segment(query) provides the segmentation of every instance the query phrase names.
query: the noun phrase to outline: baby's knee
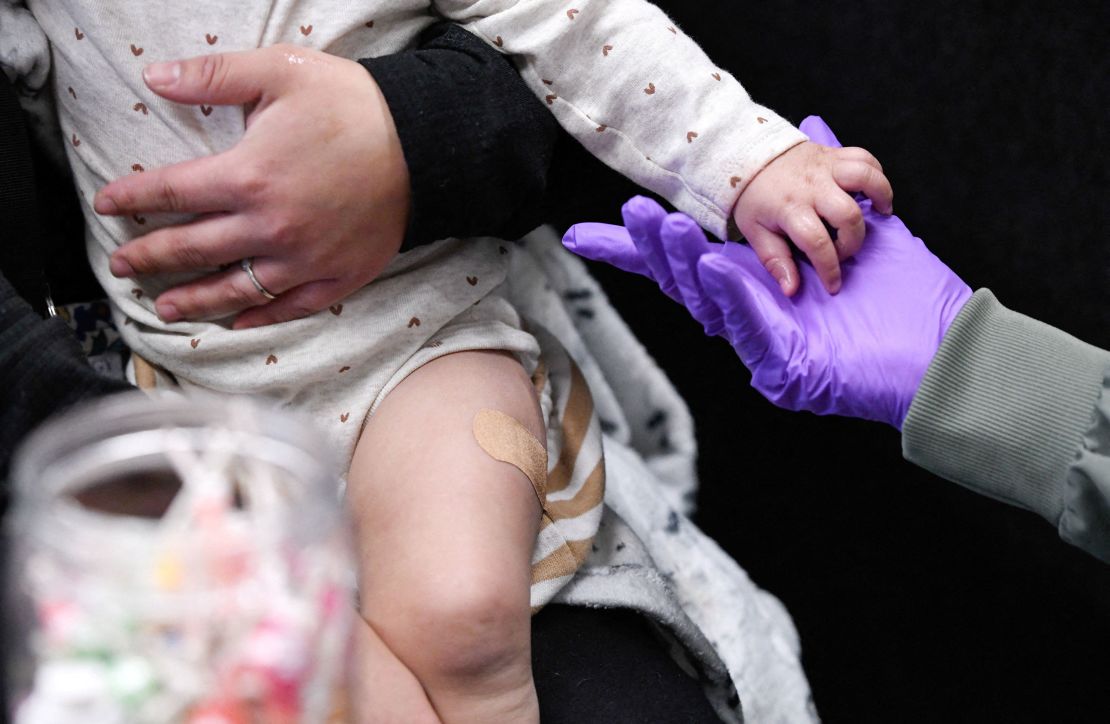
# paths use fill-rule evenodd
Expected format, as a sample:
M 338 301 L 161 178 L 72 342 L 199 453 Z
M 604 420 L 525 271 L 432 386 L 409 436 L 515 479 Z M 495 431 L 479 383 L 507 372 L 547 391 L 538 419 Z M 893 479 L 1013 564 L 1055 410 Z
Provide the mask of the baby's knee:
M 432 680 L 469 685 L 484 681 L 500 681 L 509 678 L 518 678 L 522 669 L 530 682 L 530 610 L 527 597 L 509 596 L 503 586 L 483 585 L 480 580 L 472 580 L 436 587 L 416 605 L 408 625 L 416 627 L 412 642 L 421 649 L 417 654 L 424 676 Z

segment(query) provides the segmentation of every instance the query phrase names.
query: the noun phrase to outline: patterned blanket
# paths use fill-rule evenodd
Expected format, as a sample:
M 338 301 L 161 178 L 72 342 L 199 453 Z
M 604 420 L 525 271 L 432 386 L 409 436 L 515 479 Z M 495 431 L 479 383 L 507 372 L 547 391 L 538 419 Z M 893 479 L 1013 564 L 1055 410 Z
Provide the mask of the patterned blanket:
M 754 584 L 739 565 L 690 521 L 696 495 L 696 445 L 692 417 L 676 390 L 626 326 L 580 260 L 564 250 L 554 230 L 545 227 L 524 238 L 513 258 L 508 296 L 520 312 L 555 337 L 568 352 L 589 385 L 603 433 L 606 479 L 602 526 L 583 568 L 554 600 L 574 605 L 627 607 L 642 611 L 673 646 L 676 658 L 702 680 L 723 721 L 774 722 L 808 722 L 818 720 L 800 661 L 799 639 L 788 612 L 776 598 Z

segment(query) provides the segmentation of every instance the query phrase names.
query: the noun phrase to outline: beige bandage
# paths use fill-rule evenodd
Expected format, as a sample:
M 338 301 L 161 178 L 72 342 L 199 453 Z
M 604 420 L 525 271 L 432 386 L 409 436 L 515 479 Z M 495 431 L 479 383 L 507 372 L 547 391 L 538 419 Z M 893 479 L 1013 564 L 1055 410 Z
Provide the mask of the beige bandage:
M 519 421 L 504 413 L 490 409 L 482 409 L 477 412 L 473 420 L 473 434 L 480 447 L 493 458 L 517 467 L 531 482 L 542 507 L 546 505 L 547 463 L 547 454 L 544 445 Z

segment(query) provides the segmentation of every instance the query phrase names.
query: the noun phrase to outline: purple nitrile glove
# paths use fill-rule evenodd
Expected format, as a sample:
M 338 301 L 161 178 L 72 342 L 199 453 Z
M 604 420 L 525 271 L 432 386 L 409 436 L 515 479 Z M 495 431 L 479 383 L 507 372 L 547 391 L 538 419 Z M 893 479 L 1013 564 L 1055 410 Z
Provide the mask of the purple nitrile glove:
M 913 235 L 897 216 L 885 216 L 873 211 L 869 199 L 861 201 L 867 232 L 861 252 L 843 264 L 843 288 L 835 297 L 826 293 L 811 265 L 799 264 L 803 282 L 797 295 L 787 299 L 748 246 L 737 244 L 711 244 L 689 216 L 667 213 L 651 200 L 637 196 L 622 208 L 626 228 L 601 224 L 577 224 L 568 231 L 563 244 L 580 255 L 653 278 L 667 294 L 687 307 L 709 334 L 725 335 L 752 374 L 752 386 L 780 408 L 835 414 L 886 422 L 900 429 L 922 378 L 949 326 L 971 294 L 971 289 Z M 799 127 L 817 143 L 840 146 L 831 131 L 819 118 L 810 116 Z

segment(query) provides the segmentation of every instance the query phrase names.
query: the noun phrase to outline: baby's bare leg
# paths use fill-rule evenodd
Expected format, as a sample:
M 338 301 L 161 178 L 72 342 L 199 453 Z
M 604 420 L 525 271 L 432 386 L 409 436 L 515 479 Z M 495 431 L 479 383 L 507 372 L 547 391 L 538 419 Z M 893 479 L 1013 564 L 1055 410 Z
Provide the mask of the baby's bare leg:
M 540 507 L 530 481 L 517 467 L 493 459 L 477 444 L 473 431 L 474 415 L 484 408 L 500 411 L 520 422 L 541 441 L 546 437 L 532 385 L 519 362 L 504 353 L 480 351 L 451 354 L 421 367 L 393 390 L 370 419 L 359 442 L 349 474 L 348 497 L 357 529 L 362 613 L 387 645 L 417 677 L 444 722 L 538 722 L 538 706 L 530 669 L 530 561 L 540 521 Z
M 416 678 L 381 640 L 371 626 L 360 618 L 355 619 L 352 629 L 354 652 L 349 678 L 350 697 L 345 716 L 336 720 L 356 724 L 440 724 L 439 720 L 422 686 Z

